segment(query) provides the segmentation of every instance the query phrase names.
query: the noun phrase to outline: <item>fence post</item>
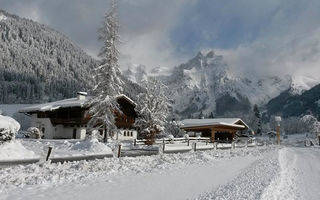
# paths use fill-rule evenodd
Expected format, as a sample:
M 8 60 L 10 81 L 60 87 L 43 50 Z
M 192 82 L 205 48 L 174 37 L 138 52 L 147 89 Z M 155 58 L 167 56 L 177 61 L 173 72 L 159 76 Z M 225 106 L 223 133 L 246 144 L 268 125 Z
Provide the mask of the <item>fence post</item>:
M 188 147 L 189 145 L 189 140 L 188 138 L 187 145 Z
M 165 143 L 163 143 L 162 147 L 162 151 L 164 154 L 165 150 Z
M 196 147 L 197 143 L 195 141 L 194 146 L 194 152 L 196 152 L 197 148 Z
M 235 142 L 232 142 L 231 146 L 232 144 L 232 149 L 235 149 Z
M 206 145 L 208 145 L 208 140 L 206 140 Z
M 118 147 L 118 158 L 120 158 L 121 154 L 121 144 L 119 144 Z
M 215 142 L 213 143 L 214 147 L 214 150 L 217 150 L 217 142 Z
M 52 147 L 48 147 L 48 153 L 47 151 L 46 161 L 48 161 L 52 151 Z
M 136 139 L 134 139 L 134 146 L 136 146 Z

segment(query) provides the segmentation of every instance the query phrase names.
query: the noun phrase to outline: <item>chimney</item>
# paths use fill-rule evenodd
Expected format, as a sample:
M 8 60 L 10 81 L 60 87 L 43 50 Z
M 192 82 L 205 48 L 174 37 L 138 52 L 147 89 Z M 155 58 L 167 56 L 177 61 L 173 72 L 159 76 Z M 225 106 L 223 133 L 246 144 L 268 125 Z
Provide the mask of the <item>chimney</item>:
M 77 96 L 78 100 L 85 100 L 87 95 L 87 92 L 77 92 Z

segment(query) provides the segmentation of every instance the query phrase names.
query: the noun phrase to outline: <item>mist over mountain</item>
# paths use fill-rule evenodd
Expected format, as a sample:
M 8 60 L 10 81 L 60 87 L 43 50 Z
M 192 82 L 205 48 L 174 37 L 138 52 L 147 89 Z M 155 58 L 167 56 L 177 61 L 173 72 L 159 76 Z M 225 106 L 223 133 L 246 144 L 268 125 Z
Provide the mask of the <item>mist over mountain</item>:
M 292 77 L 288 75 L 280 76 L 269 76 L 252 78 L 239 75 L 235 75 L 226 63 L 221 55 L 216 55 L 214 51 L 202 51 L 185 63 L 175 67 L 168 75 L 168 72 L 165 74 L 153 69 L 148 72 L 145 67 L 139 66 L 131 66 L 129 70 L 124 71 L 124 75 L 131 77 L 131 80 L 137 82 L 149 76 L 155 77 L 163 81 L 168 87 L 174 102 L 174 110 L 182 118 L 214 115 L 215 116 L 227 116 L 233 113 L 246 113 L 251 110 L 254 104 L 264 107 L 269 101 L 277 97 L 281 94 L 286 91 L 291 95 L 297 95 L 309 89 L 315 84 L 316 80 L 311 83 L 305 81 L 301 78 Z
M 256 104 L 267 110 L 270 115 L 282 113 L 286 116 L 293 115 L 286 108 L 293 102 L 304 102 L 304 97 L 297 97 L 303 95 L 314 86 L 320 83 L 318 80 L 303 76 L 293 77 L 288 75 L 280 76 L 264 76 L 256 77 L 234 74 L 232 69 L 225 62 L 223 56 L 217 54 L 213 51 L 201 51 L 195 56 L 184 63 L 175 67 L 170 70 L 159 67 L 150 70 L 144 65 L 133 65 L 123 72 L 123 79 L 126 84 L 124 93 L 133 98 L 144 89 L 139 85 L 149 77 L 155 77 L 163 81 L 167 85 L 174 103 L 174 110 L 181 118 L 205 116 L 227 116 L 233 113 L 247 113 Z M 10 14 L 4 11 L 0 11 L 0 93 L 0 103 L 37 103 L 73 97 L 76 91 L 88 91 L 94 86 L 92 70 L 99 62 L 88 55 L 80 48 L 65 36 L 58 32 L 42 24 Z M 319 103 L 315 100 L 306 109 L 316 113 L 315 109 Z M 296 103 L 291 104 L 297 106 Z

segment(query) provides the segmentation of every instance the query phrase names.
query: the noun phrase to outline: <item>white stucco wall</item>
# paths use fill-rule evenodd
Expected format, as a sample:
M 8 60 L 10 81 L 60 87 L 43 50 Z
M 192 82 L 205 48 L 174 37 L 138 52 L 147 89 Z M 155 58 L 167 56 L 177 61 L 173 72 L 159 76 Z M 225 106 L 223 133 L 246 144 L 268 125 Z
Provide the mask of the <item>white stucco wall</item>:
M 31 127 L 37 127 L 42 132 L 44 127 L 44 138 L 47 139 L 52 139 L 54 135 L 54 128 L 49 118 L 37 118 L 37 114 L 32 114 L 31 119 Z
M 33 114 L 31 118 L 31 127 L 38 127 L 41 132 L 43 127 L 44 129 L 45 127 L 44 138 L 45 139 L 73 139 L 74 128 L 75 130 L 76 128 L 76 138 L 74 139 L 85 139 L 86 135 L 86 127 L 76 126 L 73 127 L 69 126 L 59 125 L 53 126 L 49 118 L 39 118 L 38 119 L 37 114 Z M 112 139 L 117 140 L 132 140 L 137 139 L 137 131 L 132 129 L 120 129 L 120 133 L 116 134 L 112 137 Z
M 137 131 L 132 129 L 120 129 L 120 133 L 116 134 L 114 134 L 114 137 L 113 135 L 112 139 L 117 140 L 132 140 L 137 139 Z
M 31 119 L 31 127 L 35 127 L 39 128 L 40 131 L 45 130 L 43 134 L 44 134 L 44 139 L 73 139 L 73 133 L 75 128 L 76 130 L 76 138 L 74 139 L 84 139 L 86 135 L 86 127 L 77 127 L 79 126 L 71 127 L 67 127 L 63 125 L 59 125 L 53 126 L 49 118 L 37 118 L 37 114 L 32 114 Z

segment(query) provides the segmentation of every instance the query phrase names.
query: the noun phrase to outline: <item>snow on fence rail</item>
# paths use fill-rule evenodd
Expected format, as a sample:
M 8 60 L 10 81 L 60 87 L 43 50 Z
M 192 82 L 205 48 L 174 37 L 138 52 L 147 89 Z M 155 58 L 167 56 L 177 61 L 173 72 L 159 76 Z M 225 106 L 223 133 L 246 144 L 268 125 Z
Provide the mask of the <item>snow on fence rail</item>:
M 221 149 L 226 149 L 248 147 L 253 147 L 258 145 L 254 141 L 253 144 L 249 138 L 245 143 L 235 143 L 235 141 L 225 140 L 217 140 L 214 142 L 211 141 L 211 138 L 205 137 L 191 137 L 187 138 L 168 138 L 156 139 L 154 145 L 159 145 L 163 146 L 161 148 L 163 153 L 174 153 L 191 151 L 192 149 L 195 151 L 200 150 Z M 133 143 L 134 146 L 141 145 L 147 145 L 144 143 L 148 140 L 143 139 L 139 139 L 141 140 L 134 140 Z
M 233 142 L 227 141 L 221 141 L 211 142 L 210 138 L 198 137 L 190 137 L 188 138 L 168 138 L 158 139 L 155 141 L 155 145 L 147 146 L 145 143 L 146 140 L 134 140 L 133 142 L 120 144 L 115 147 L 113 154 L 102 154 L 80 155 L 76 155 L 63 157 L 59 156 L 51 155 L 50 147 L 48 150 L 48 153 L 45 159 L 47 160 L 51 160 L 52 163 L 73 161 L 101 159 L 109 157 L 127 157 L 146 156 L 155 155 L 161 153 L 181 153 L 193 151 L 207 150 L 220 149 L 232 149 L 246 147 L 250 147 L 261 146 L 264 144 L 254 143 L 249 143 L 241 144 Z M 7 167 L 22 164 L 22 165 L 40 162 L 40 158 L 26 160 L 24 159 L 20 160 L 4 161 L 0 161 L 0 167 Z

